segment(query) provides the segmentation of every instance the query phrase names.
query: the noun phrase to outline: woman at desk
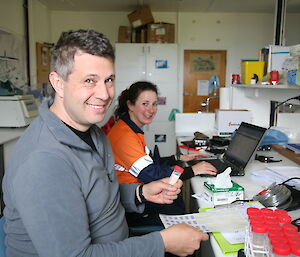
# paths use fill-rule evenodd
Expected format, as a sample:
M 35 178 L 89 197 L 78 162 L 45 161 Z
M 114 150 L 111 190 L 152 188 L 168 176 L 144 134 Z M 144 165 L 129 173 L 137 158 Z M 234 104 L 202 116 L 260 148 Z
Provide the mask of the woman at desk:
M 157 146 L 155 147 L 153 155 L 151 155 L 144 138 L 143 126 L 152 122 L 157 112 L 157 100 L 158 94 L 156 85 L 145 81 L 140 81 L 133 84 L 122 92 L 118 99 L 118 105 L 115 111 L 115 118 L 117 122 L 110 131 L 108 135 L 111 144 L 115 159 L 115 167 L 118 177 L 119 183 L 146 183 L 166 177 L 170 176 L 172 172 L 172 166 L 179 164 L 174 155 L 169 157 L 160 158 Z M 185 211 L 183 200 L 180 198 L 171 205 L 166 205 L 150 204 L 146 205 L 144 214 L 127 214 L 127 218 L 129 225 L 146 224 L 161 224 L 158 213 L 169 214 L 183 214 Z M 200 174 L 215 174 L 216 170 L 212 165 L 206 162 L 200 162 L 190 167 L 186 167 L 180 178 L 184 180 Z M 189 161 L 194 159 L 201 154 L 188 154 L 180 156 L 180 161 Z

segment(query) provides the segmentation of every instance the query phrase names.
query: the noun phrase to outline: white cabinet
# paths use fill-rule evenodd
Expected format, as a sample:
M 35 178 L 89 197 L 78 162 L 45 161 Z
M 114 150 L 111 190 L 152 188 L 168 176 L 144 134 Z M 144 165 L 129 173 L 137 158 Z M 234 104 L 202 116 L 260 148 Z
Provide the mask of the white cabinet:
M 121 43 L 123 44 L 116 44 L 116 60 L 115 64 L 116 70 L 116 99 L 124 89 L 128 87 L 133 83 L 140 80 L 145 80 L 150 81 L 158 86 L 159 93 L 159 97 L 166 97 L 166 104 L 158 106 L 158 112 L 152 124 L 144 127 L 144 130 L 147 143 L 150 149 L 153 149 L 154 145 L 158 144 L 162 156 L 174 154 L 176 149 L 174 121 L 168 121 L 169 114 L 173 108 L 178 108 L 179 104 L 178 89 L 177 44 L 127 44 Z M 155 136 L 159 135 L 166 135 L 166 142 L 155 142 Z

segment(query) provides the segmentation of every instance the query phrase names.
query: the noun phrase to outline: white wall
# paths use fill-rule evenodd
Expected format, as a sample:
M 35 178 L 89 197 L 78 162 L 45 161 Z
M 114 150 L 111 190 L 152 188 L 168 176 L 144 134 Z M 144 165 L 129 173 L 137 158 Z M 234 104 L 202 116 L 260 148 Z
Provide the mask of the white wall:
M 51 21 L 50 12 L 46 6 L 38 1 L 34 0 L 28 0 L 29 16 L 29 32 L 30 50 L 29 48 L 30 54 L 30 73 L 31 89 L 38 89 L 37 80 L 36 54 L 36 42 L 42 43 L 47 42 L 51 42 Z
M 24 28 L 24 14 L 22 4 L 23 0 L 0 0 L 0 29 L 4 30 L 11 33 L 15 33 L 19 35 L 24 36 L 25 33 Z

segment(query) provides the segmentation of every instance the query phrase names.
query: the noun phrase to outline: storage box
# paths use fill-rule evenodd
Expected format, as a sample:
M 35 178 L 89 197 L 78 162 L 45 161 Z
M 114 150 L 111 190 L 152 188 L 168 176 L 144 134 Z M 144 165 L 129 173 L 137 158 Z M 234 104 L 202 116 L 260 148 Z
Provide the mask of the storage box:
M 255 73 L 258 77 L 258 80 L 261 80 L 264 75 L 264 71 L 265 63 L 264 61 L 242 61 L 242 68 L 241 66 L 242 73 L 241 71 L 242 79 L 242 84 L 250 84 L 251 78 L 253 78 L 253 77 Z
M 132 32 L 131 27 L 125 26 L 119 26 L 118 38 L 118 42 L 121 43 L 131 43 L 131 36 Z
M 243 200 L 244 198 L 244 188 L 238 184 L 233 181 L 232 182 L 233 186 L 230 188 L 215 188 L 215 186 L 211 184 L 208 184 L 208 182 L 204 182 L 204 188 L 205 186 L 204 194 L 206 198 L 214 204 L 214 206 L 219 205 L 225 204 L 229 204 L 236 200 Z
M 135 43 L 147 43 L 147 26 L 142 26 L 137 28 L 136 28 L 132 30 L 133 34 L 132 32 L 132 42 Z
M 174 43 L 175 41 L 175 26 L 174 24 L 164 23 L 151 23 L 153 24 L 148 24 L 148 34 L 147 39 L 148 37 L 148 43 Z
M 215 125 L 217 132 L 218 136 L 229 136 L 240 126 L 241 122 L 244 122 L 251 123 L 251 112 L 247 110 L 238 110 L 230 109 L 226 110 L 218 109 L 220 110 L 216 110 L 216 116 Z
M 145 25 L 149 23 L 153 23 L 154 21 L 154 19 L 151 11 L 149 7 L 146 7 L 139 9 L 129 14 L 128 13 L 128 18 L 133 28 L 136 28 Z

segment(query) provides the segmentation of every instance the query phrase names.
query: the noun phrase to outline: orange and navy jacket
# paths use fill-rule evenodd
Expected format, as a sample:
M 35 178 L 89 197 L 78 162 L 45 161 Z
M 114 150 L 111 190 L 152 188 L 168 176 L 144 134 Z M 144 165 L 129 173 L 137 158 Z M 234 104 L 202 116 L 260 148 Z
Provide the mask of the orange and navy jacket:
M 108 134 L 108 138 L 111 144 L 115 160 L 115 168 L 118 178 L 120 184 L 133 183 L 146 183 L 166 177 L 170 177 L 172 170 L 168 162 L 162 162 L 160 158 L 152 158 L 149 150 L 145 142 L 144 133 L 127 115 L 119 120 L 112 128 Z M 193 176 L 192 168 L 188 168 L 184 177 L 189 178 Z
M 155 165 L 148 148 L 146 145 L 144 137 L 144 133 L 127 115 L 117 122 L 109 132 L 108 137 L 111 144 L 115 160 L 115 169 L 117 173 L 119 182 L 120 184 L 131 183 L 146 183 L 165 177 L 170 176 L 171 172 L 170 166 L 166 171 L 160 169 L 159 165 Z

